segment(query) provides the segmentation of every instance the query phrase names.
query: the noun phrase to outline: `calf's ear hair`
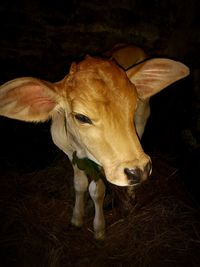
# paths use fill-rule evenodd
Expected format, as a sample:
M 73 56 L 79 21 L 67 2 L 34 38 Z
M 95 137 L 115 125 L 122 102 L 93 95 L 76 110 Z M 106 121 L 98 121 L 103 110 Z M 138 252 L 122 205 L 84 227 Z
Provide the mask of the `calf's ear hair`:
M 0 86 L 0 115 L 19 120 L 36 122 L 45 121 L 49 119 L 53 111 L 56 107 L 57 103 L 57 99 L 56 92 L 52 89 L 54 88 L 53 84 L 35 78 L 27 77 L 22 78 L 18 78 L 10 81 Z
M 153 58 L 155 59 L 150 59 L 135 66 L 129 69 L 126 73 L 131 82 L 135 85 L 140 99 L 144 99 L 148 98 L 157 93 L 176 81 L 185 77 L 189 74 L 189 68 L 185 65 L 183 63 L 168 59 L 162 58 Z

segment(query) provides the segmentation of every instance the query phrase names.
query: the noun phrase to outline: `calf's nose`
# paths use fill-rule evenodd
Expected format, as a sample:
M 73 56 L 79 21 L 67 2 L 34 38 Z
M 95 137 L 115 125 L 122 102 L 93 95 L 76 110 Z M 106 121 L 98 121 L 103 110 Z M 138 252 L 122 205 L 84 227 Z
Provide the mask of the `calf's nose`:
M 135 185 L 139 183 L 144 180 L 145 180 L 150 176 L 152 169 L 152 165 L 150 161 L 149 161 L 145 167 L 143 172 L 141 169 L 137 168 L 126 168 L 124 169 L 124 173 L 126 174 L 129 181 L 129 185 Z
M 133 169 L 126 168 L 125 167 L 124 172 L 126 175 L 128 179 L 129 183 L 129 185 L 135 185 L 139 183 L 140 183 L 140 171 L 141 173 L 140 169 L 137 168 Z

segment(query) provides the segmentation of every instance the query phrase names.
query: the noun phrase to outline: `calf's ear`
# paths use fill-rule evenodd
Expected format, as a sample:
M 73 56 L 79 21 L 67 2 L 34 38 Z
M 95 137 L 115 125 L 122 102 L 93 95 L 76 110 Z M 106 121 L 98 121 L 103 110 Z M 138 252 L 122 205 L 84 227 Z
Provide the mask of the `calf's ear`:
M 155 58 L 146 61 L 131 68 L 126 72 L 129 79 L 135 85 L 140 99 L 144 99 L 148 98 L 157 93 L 176 81 L 185 77 L 189 74 L 189 68 L 185 65 L 183 63 L 168 59 L 162 58 Z
M 19 120 L 36 122 L 48 120 L 51 116 L 56 107 L 57 103 L 57 97 L 53 84 L 37 79 L 29 77 L 25 77 L 23 78 L 18 78 L 10 81 L 0 86 L 0 115 Z

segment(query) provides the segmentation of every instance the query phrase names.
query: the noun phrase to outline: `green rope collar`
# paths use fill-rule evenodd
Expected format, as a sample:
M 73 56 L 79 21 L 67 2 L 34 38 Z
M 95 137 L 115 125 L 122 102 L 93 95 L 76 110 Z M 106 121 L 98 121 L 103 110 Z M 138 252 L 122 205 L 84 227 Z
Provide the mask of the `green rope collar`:
M 91 179 L 95 181 L 99 180 L 100 179 L 106 180 L 105 175 L 102 168 L 97 164 L 93 161 L 87 158 L 83 158 L 81 159 L 77 157 L 77 155 L 76 150 L 73 154 L 72 164 L 74 165 L 76 164 L 79 169 L 85 172 L 86 175 Z

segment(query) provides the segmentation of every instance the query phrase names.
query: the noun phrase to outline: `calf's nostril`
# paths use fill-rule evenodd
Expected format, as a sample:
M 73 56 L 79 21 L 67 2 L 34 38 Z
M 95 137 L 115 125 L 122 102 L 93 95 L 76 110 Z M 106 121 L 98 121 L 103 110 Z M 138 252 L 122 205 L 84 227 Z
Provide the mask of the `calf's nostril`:
M 127 176 L 130 183 L 130 184 L 134 185 L 132 184 L 136 184 L 140 183 L 140 175 L 141 177 L 140 172 L 140 170 L 138 169 L 132 169 L 126 168 L 125 167 L 124 172 Z
M 135 185 L 141 182 L 141 181 L 145 181 L 151 175 L 152 169 L 152 165 L 151 161 L 149 161 L 144 168 L 144 170 L 143 171 L 138 168 L 124 168 L 124 172 L 126 175 L 128 179 L 130 185 Z

